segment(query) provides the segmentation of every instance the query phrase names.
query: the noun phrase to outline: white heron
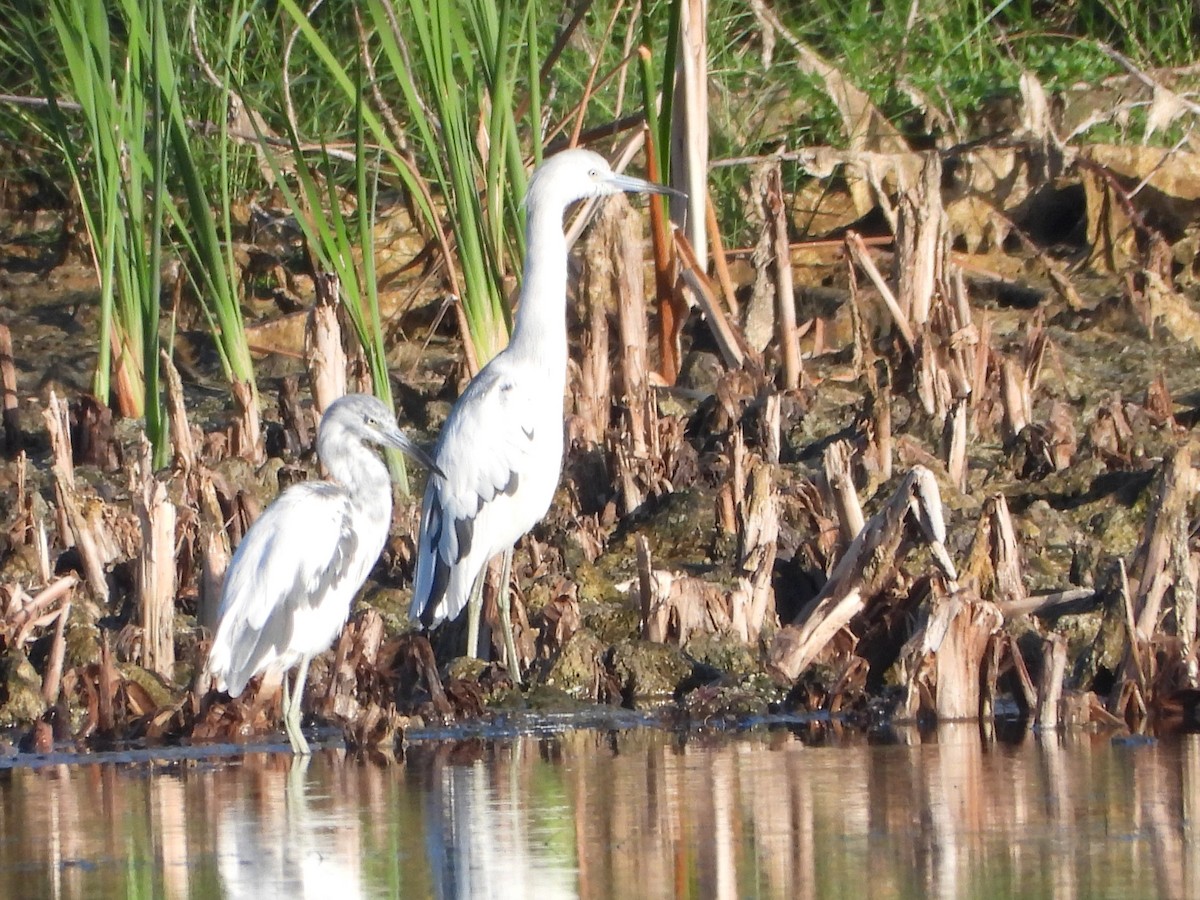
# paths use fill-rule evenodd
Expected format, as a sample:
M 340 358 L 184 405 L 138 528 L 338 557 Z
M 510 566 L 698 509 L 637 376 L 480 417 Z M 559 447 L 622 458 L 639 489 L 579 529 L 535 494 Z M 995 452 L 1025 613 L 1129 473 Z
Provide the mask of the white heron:
M 546 514 L 560 477 L 563 449 L 563 400 L 568 349 L 565 310 L 569 253 L 562 224 L 566 208 L 577 200 L 623 192 L 678 193 L 667 187 L 614 172 L 602 156 L 589 150 L 572 149 L 548 158 L 531 176 L 526 196 L 526 258 L 512 336 L 507 346 L 476 375 L 455 404 L 441 432 L 432 458 L 443 474 L 429 479 L 424 497 L 410 617 L 428 626 L 456 618 L 469 601 L 468 655 L 476 654 L 485 565 L 496 553 L 504 552 L 499 609 L 509 673 L 518 684 L 521 680 L 511 628 L 508 587 L 513 544 Z
M 282 679 L 284 724 L 294 753 L 310 753 L 300 727 L 302 695 L 311 658 L 327 649 L 345 624 L 352 601 L 380 554 L 391 525 L 392 491 L 388 468 L 371 445 L 396 447 L 436 471 L 431 459 L 398 428 L 393 414 L 379 399 L 365 394 L 351 394 L 332 402 L 321 419 L 316 451 L 331 480 L 303 482 L 289 487 L 272 503 L 245 534 L 226 572 L 218 613 L 218 625 L 204 670 L 232 697 L 239 696 L 250 679 L 263 672 Z M 290 690 L 286 673 L 298 664 L 299 668 Z

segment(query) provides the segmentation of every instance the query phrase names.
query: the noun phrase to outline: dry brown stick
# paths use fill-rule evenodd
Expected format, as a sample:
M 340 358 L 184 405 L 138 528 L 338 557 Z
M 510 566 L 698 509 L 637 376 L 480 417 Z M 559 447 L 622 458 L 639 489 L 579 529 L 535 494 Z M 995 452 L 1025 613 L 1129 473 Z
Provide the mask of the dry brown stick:
M 788 238 L 788 220 L 783 194 L 781 169 L 777 162 L 767 172 L 767 190 L 764 207 L 771 219 L 769 226 L 773 232 L 773 254 L 776 274 L 777 330 L 784 367 L 784 388 L 796 391 L 803 376 L 798 334 L 796 329 L 795 298 L 792 268 Z
M 709 325 L 727 368 L 740 368 L 747 353 L 745 342 L 738 331 L 721 309 L 707 277 L 700 268 L 692 247 L 682 232 L 675 230 L 673 234 L 676 248 L 682 261 L 681 275 L 692 289 Z
M 48 704 L 53 704 L 57 701 L 61 685 L 65 655 L 65 629 L 71 608 L 71 602 L 68 598 L 58 611 L 55 631 L 43 681 L 41 694 L 44 701 Z
M 714 271 L 723 293 L 731 315 L 736 319 L 741 315 L 735 287 L 729 268 L 725 250 L 721 236 L 715 208 L 710 193 L 706 191 L 706 215 L 708 235 L 711 248 Z
M 863 240 L 856 232 L 851 231 L 846 234 L 845 242 L 851 257 L 856 265 L 866 273 L 879 292 L 909 352 L 915 353 L 916 339 L 907 317 L 903 312 L 894 294 L 870 256 Z
M 1012 635 L 1007 635 L 1005 639 L 1018 688 L 1018 694 L 1015 699 L 1025 712 L 1031 714 L 1036 710 L 1037 702 L 1037 692 L 1017 640 Z

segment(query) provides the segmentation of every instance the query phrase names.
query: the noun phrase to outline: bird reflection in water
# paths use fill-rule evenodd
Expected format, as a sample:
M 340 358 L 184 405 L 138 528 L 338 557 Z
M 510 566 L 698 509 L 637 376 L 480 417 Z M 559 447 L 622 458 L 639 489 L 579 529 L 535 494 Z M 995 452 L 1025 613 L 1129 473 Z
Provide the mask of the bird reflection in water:
M 243 794 L 221 807 L 217 824 L 218 869 L 223 897 L 253 900 L 272 897 L 293 899 L 308 898 L 351 900 L 364 896 L 361 878 L 362 856 L 356 821 L 344 808 L 334 803 L 329 810 L 313 806 L 307 774 L 311 756 L 294 756 L 287 772 L 285 790 L 279 793 L 274 779 L 267 779 L 262 791 Z

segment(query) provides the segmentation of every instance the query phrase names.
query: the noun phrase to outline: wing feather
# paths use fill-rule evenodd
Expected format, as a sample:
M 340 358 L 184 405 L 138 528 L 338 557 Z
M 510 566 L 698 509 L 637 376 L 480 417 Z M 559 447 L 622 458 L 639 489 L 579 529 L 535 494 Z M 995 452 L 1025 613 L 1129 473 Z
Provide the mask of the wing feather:
M 294 650 L 296 615 L 314 609 L 333 592 L 347 593 L 346 606 L 361 583 L 345 584 L 354 574 L 358 542 L 353 528 L 352 507 L 344 491 L 324 482 L 296 484 L 280 495 L 254 523 L 238 547 L 226 575 L 218 615 L 218 627 L 206 669 L 236 697 L 249 679 Z
M 457 615 L 467 601 L 470 587 L 483 564 L 502 547 L 509 545 L 528 527 L 528 523 L 480 529 L 480 521 L 488 517 L 488 508 L 498 496 L 513 497 L 531 465 L 535 465 L 533 440 L 538 427 L 537 393 L 521 389 L 520 380 L 502 366 L 489 365 L 468 386 L 444 426 L 435 453 L 435 461 L 446 477 L 430 477 L 424 499 L 411 616 L 429 625 Z

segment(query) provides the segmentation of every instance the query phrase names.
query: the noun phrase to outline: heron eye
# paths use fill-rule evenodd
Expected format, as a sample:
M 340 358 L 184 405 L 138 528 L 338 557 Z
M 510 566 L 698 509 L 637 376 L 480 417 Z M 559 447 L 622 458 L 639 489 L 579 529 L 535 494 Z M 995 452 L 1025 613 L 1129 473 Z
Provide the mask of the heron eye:
M 589 171 L 589 177 L 595 179 L 599 177 L 599 170 L 594 168 Z

